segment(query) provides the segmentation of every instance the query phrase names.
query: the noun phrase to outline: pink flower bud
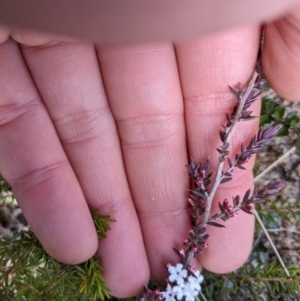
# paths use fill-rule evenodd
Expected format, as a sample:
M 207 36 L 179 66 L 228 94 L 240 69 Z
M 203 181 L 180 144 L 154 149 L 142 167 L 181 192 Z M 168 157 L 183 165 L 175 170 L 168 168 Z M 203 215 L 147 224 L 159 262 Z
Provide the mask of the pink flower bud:
M 181 256 L 182 254 L 183 258 L 185 256 L 185 252 L 184 249 L 180 249 L 179 252 Z
M 249 160 L 249 159 L 250 158 L 247 157 L 239 159 L 237 163 L 239 164 L 237 165 L 242 165 L 246 164 Z
M 235 212 L 230 214 L 230 218 L 232 218 L 238 215 L 238 214 L 239 213 Z
M 191 234 L 195 236 L 195 233 L 193 229 L 192 229 L 188 232 Z
M 192 247 L 192 252 L 195 253 L 197 253 L 198 249 L 199 248 L 195 247 L 193 249 Z
M 252 206 L 248 205 L 244 205 L 246 206 L 244 207 L 246 210 L 251 211 L 252 210 Z
M 188 202 L 190 205 L 194 207 L 196 205 L 194 201 L 195 200 L 193 200 L 190 198 L 188 198 Z
M 184 242 L 185 244 L 189 244 L 190 242 L 190 240 L 189 239 L 185 239 Z

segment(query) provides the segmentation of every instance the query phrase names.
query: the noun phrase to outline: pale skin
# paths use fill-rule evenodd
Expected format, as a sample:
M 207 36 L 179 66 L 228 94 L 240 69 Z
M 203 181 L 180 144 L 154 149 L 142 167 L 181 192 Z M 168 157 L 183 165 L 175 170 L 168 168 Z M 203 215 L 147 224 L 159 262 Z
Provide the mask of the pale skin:
M 180 248 L 190 228 L 187 204 L 189 181 L 185 166 L 190 156 L 198 162 L 210 158 L 213 170 L 217 163 L 216 149 L 220 144 L 218 131 L 225 120 L 225 115 L 236 104 L 226 85 L 236 86 L 249 80 L 254 68 L 261 35 L 261 25 L 256 21 L 250 25 L 173 43 L 167 40 L 140 44 L 105 46 L 88 42 L 71 42 L 72 39 L 10 26 L 0 26 L 0 172 L 11 184 L 16 197 L 32 228 L 49 254 L 64 263 L 73 264 L 85 261 L 98 250 L 102 259 L 105 279 L 114 296 L 127 297 L 138 293 L 150 277 L 163 282 L 167 274 L 165 264 L 179 262 L 172 247 Z M 278 93 L 290 100 L 300 100 L 300 9 L 293 9 L 290 13 L 267 25 L 262 65 L 269 82 Z M 226 224 L 226 229 L 209 228 L 209 248 L 193 264 L 218 273 L 226 273 L 239 267 L 247 258 L 252 242 L 254 218 L 241 212 Z M 245 192 L 249 188 L 253 188 L 252 160 L 246 170 L 234 172 L 234 181 L 222 185 L 217 193 L 212 211 L 217 211 L 217 202 Z M 89 211 L 97 208 L 100 214 L 111 215 L 117 222 L 112 224 L 107 238 L 99 243 Z M 240 148 L 240 142 L 249 140 L 258 128 L 257 120 L 239 124 L 231 149 L 234 153 Z M 254 115 L 258 115 L 260 105 L 258 101 L 253 107 Z

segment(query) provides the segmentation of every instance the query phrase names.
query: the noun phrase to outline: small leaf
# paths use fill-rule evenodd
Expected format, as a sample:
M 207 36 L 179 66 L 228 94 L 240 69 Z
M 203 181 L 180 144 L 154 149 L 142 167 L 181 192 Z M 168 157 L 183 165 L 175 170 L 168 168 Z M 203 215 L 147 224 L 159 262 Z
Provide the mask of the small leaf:
M 239 93 L 233 88 L 230 86 L 228 86 L 232 94 L 238 99 L 240 99 Z
M 297 111 L 294 111 L 290 112 L 286 115 L 285 120 L 286 123 L 289 123 L 294 120 L 297 122 L 299 122 L 299 118 L 298 113 Z
M 249 117 L 240 118 L 239 121 L 247 121 L 254 120 L 258 118 L 258 116 L 247 116 Z
M 268 116 L 270 115 L 264 114 L 260 117 L 260 125 L 263 126 L 263 125 L 271 123 L 271 118 Z
M 175 248 L 173 248 L 173 249 L 178 256 L 181 257 L 181 255 L 179 251 L 180 250 L 178 250 Z
M 219 132 L 220 139 L 223 143 L 225 140 L 225 132 L 221 130 Z
M 298 124 L 298 121 L 294 120 L 293 119 L 290 123 L 290 128 L 293 129 L 297 128 Z
M 285 112 L 285 108 L 282 106 L 278 106 L 274 109 L 274 113 L 270 116 L 273 117 L 275 119 L 279 120 L 283 118 Z
M 253 215 L 253 213 L 251 211 L 247 210 L 242 207 L 240 207 L 241 210 L 248 214 Z
M 288 129 L 289 128 L 285 125 L 283 125 L 279 131 L 278 130 L 277 136 L 287 136 L 289 132 Z
M 229 123 L 231 121 L 230 117 L 228 113 L 226 113 L 226 118 Z
M 298 151 L 300 151 L 300 137 L 299 135 L 295 143 L 295 146 Z
M 262 113 L 270 114 L 277 105 L 273 100 L 269 99 L 264 99 L 262 103 Z
M 238 206 L 236 205 L 239 204 L 240 196 L 238 195 L 235 197 L 233 197 L 233 203 L 234 207 Z
M 232 180 L 232 177 L 226 177 L 228 178 L 223 178 L 220 183 L 221 184 L 228 182 Z
M 246 203 L 249 198 L 250 194 L 250 189 L 248 189 L 245 194 L 243 198 L 243 199 L 242 203 Z
M 196 167 L 196 163 L 191 157 L 190 160 L 190 164 L 192 168 L 195 168 Z
M 275 112 L 270 116 L 277 121 L 279 121 L 281 119 L 279 113 L 277 112 Z
M 218 148 L 216 149 L 219 154 L 222 154 L 223 153 L 222 149 Z
M 206 233 L 207 234 L 202 235 L 202 239 L 201 237 L 202 241 L 206 241 L 209 237 L 210 235 Z
M 202 198 L 206 199 L 207 197 L 201 188 L 198 190 L 190 190 L 192 195 L 192 193 L 193 193 Z
M 227 228 L 225 226 L 215 222 L 207 222 L 207 224 L 213 226 L 221 228 Z
M 244 145 L 245 144 L 241 143 L 241 153 L 244 153 Z

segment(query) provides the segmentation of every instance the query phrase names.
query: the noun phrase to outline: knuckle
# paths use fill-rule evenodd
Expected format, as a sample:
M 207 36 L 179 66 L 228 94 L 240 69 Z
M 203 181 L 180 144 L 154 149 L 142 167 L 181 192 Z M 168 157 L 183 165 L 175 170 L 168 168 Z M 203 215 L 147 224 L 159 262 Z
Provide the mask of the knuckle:
M 46 164 L 42 166 L 37 167 L 33 167 L 10 181 L 10 183 L 14 190 L 16 189 L 22 193 L 26 193 L 47 182 L 52 182 L 53 187 L 55 187 L 55 183 L 58 184 L 60 180 L 60 176 L 59 175 L 63 173 L 67 166 L 67 161 L 57 161 L 59 162 L 54 162 Z
M 23 102 L 19 102 L 15 100 L 6 100 L 0 99 L 0 126 L 4 126 L 21 118 L 26 115 L 30 116 L 31 115 L 35 115 L 35 113 L 40 107 L 40 106 L 39 102 L 35 99 L 29 101 L 25 103 Z
M 66 115 L 56 119 L 55 123 L 60 133 L 60 138 L 63 144 L 71 144 L 86 141 L 92 140 L 100 137 L 106 133 L 109 129 L 110 123 L 106 122 L 108 113 L 108 107 L 103 108 L 94 110 L 80 109 L 75 112 L 71 114 Z M 99 126 L 101 121 L 101 127 Z
M 181 122 L 178 122 L 183 115 L 171 114 L 165 114 L 167 115 L 162 115 L 142 116 L 124 120 L 118 122 L 118 126 L 121 139 L 123 145 L 127 148 L 146 147 L 153 146 L 151 147 L 160 146 L 165 144 L 171 139 L 177 136 L 180 130 Z

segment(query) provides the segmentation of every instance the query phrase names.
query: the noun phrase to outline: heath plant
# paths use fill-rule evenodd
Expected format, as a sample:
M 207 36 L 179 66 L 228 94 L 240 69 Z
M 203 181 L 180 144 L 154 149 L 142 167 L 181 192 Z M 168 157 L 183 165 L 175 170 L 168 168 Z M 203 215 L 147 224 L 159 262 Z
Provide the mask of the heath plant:
M 219 131 L 220 145 L 215 151 L 219 153 L 217 170 L 211 171 L 209 158 L 203 162 L 195 162 L 192 158 L 187 168 L 192 184 L 188 199 L 188 209 L 192 222 L 192 226 L 183 243 L 182 248 L 170 250 L 178 255 L 178 261 L 175 265 L 167 264 L 166 268 L 169 274 L 166 283 L 159 286 L 151 285 L 145 285 L 144 290 L 135 299 L 141 301 L 172 301 L 179 300 L 192 301 L 202 298 L 206 300 L 229 300 L 228 298 L 238 294 L 238 287 L 241 295 L 246 300 L 258 292 L 258 288 L 262 282 L 273 291 L 284 286 L 290 292 L 300 292 L 299 283 L 299 274 L 291 267 L 295 280 L 285 278 L 275 265 L 271 266 L 268 272 L 263 273 L 261 268 L 253 269 L 242 268 L 240 274 L 235 272 L 224 276 L 216 276 L 207 272 L 202 273 L 191 265 L 191 260 L 208 249 L 209 234 L 207 232 L 207 225 L 221 228 L 225 226 L 218 221 L 227 221 L 235 217 L 240 210 L 248 214 L 253 214 L 255 204 L 259 204 L 279 193 L 285 184 L 281 181 L 271 181 L 262 187 L 256 186 L 252 192 L 249 188 L 243 195 L 234 195 L 232 199 L 226 198 L 219 202 L 219 212 L 211 216 L 211 206 L 217 189 L 224 183 L 234 180 L 234 170 L 239 169 L 245 169 L 245 164 L 256 154 L 264 148 L 265 143 L 287 128 L 296 129 L 300 118 L 294 114 L 287 115 L 283 120 L 284 112 L 282 108 L 264 101 L 265 109 L 261 118 L 262 127 L 259 131 L 247 144 L 241 143 L 239 152 L 233 154 L 229 151 L 234 132 L 239 122 L 245 122 L 257 117 L 252 115 L 251 106 L 260 96 L 264 82 L 259 61 L 247 88 L 240 84 L 235 88 L 229 87 L 236 101 L 233 111 L 226 114 L 226 122 Z M 30 229 L 15 234 L 11 239 L 0 238 L 0 300 L 28 300 L 101 300 L 109 298 L 109 291 L 101 275 L 102 268 L 99 264 L 99 258 L 95 257 L 80 265 L 69 266 L 58 262 L 48 256 Z M 99 238 L 103 239 L 109 228 L 110 216 L 102 217 L 93 212 L 92 214 Z M 0 184 L 7 189 L 6 183 L 3 179 Z M 272 277 L 267 278 L 266 274 Z
M 257 117 L 252 116 L 251 106 L 257 99 L 261 93 L 264 82 L 261 70 L 260 63 L 258 62 L 251 80 L 249 84 L 245 89 L 240 83 L 237 89 L 229 87 L 237 102 L 232 112 L 226 115 L 227 122 L 219 132 L 221 146 L 216 150 L 219 154 L 217 170 L 213 173 L 210 169 L 210 160 L 208 159 L 204 162 L 197 163 L 192 159 L 187 167 L 193 185 L 188 200 L 188 208 L 192 222 L 192 226 L 181 249 L 174 249 L 178 257 L 179 262 L 175 265 L 167 265 L 169 275 L 166 288 L 162 290 L 158 288 L 150 290 L 146 285 L 143 292 L 137 299 L 142 301 L 149 300 L 162 300 L 171 301 L 180 300 L 193 301 L 198 297 L 201 291 L 201 285 L 204 280 L 203 275 L 190 264 L 191 260 L 205 251 L 208 246 L 209 235 L 206 230 L 207 225 L 218 227 L 225 227 L 224 225 L 217 222 L 218 220 L 227 221 L 236 216 L 238 211 L 241 210 L 248 214 L 253 214 L 254 205 L 265 201 L 266 199 L 279 193 L 285 185 L 283 181 L 272 181 L 260 188 L 257 185 L 251 194 L 250 188 L 242 196 L 238 195 L 234 196 L 231 201 L 225 199 L 219 203 L 219 213 L 210 216 L 211 205 L 216 192 L 219 186 L 233 179 L 233 173 L 235 169 L 246 169 L 244 165 L 249 161 L 251 157 L 264 148 L 264 144 L 276 136 L 281 129 L 282 125 L 275 123 L 266 128 L 261 128 L 256 136 L 255 134 L 248 144 L 241 143 L 240 152 L 232 155 L 229 150 L 233 135 L 238 123 L 250 120 Z M 228 163 L 228 168 L 223 167 L 226 160 Z

